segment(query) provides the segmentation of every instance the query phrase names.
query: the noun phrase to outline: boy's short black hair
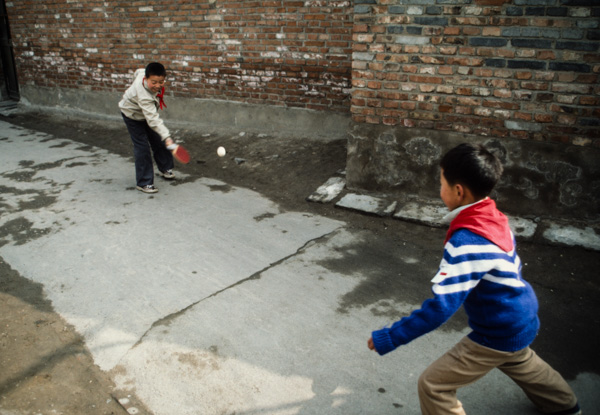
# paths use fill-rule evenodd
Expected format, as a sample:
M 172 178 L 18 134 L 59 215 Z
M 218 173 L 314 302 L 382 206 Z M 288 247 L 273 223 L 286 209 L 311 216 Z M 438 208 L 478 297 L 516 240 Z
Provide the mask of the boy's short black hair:
M 151 76 L 166 76 L 166 70 L 164 66 L 160 63 L 156 62 L 152 62 L 147 65 L 145 69 L 145 77 L 148 78 Z
M 468 188 L 476 199 L 481 199 L 487 197 L 491 192 L 501 177 L 503 170 L 500 160 L 483 146 L 478 144 L 473 144 L 463 143 L 448 151 L 443 157 L 440 163 L 444 177 L 450 185 L 460 184 Z

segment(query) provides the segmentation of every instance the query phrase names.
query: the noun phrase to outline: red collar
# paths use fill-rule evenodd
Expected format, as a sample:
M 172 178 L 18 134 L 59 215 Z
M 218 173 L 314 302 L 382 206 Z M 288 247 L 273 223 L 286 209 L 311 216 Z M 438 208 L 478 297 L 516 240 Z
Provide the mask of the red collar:
M 489 240 L 506 252 L 511 251 L 514 247 L 512 234 L 508 222 L 508 218 L 497 209 L 494 201 L 488 198 L 472 205 L 461 211 L 451 223 L 447 233 L 445 243 L 449 240 L 453 233 L 459 229 L 467 229 Z

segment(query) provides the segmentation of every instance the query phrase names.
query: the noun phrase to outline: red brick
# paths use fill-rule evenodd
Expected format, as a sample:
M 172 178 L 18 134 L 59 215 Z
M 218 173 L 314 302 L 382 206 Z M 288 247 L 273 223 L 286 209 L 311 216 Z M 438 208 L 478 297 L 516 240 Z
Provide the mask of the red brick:
M 475 4 L 477 5 L 494 6 L 501 6 L 508 3 L 511 3 L 511 0 L 475 0 Z
M 367 87 L 371 89 L 380 89 L 382 85 L 382 83 L 378 81 L 371 81 L 367 82 Z
M 535 114 L 534 119 L 536 122 L 545 123 L 549 123 L 553 122 L 553 116 L 550 114 Z
M 581 105 L 600 106 L 600 98 L 588 96 L 581 96 L 580 99 L 579 104 Z
M 528 113 L 519 112 L 515 112 L 513 115 L 514 118 L 518 120 L 529 121 L 531 121 L 533 118 L 532 114 Z
M 353 31 L 356 33 L 367 33 L 369 30 L 369 28 L 367 24 L 355 24 L 353 27 Z

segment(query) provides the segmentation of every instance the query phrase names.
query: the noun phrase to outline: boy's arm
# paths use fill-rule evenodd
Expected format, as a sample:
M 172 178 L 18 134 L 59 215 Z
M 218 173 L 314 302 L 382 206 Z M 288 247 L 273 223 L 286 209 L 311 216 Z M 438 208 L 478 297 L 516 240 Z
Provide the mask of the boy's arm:
M 373 343 L 377 352 L 382 355 L 387 353 L 402 345 L 406 344 L 420 336 L 434 330 L 448 320 L 461 306 L 472 289 L 476 287 L 485 272 L 481 273 L 480 270 L 475 271 L 476 262 L 474 257 L 470 255 L 464 255 L 460 247 L 467 242 L 456 232 L 444 247 L 444 256 L 437 273 L 431 281 L 435 284 L 432 288 L 434 297 L 425 301 L 419 309 L 414 311 L 408 316 L 396 322 L 391 327 L 372 332 Z
M 405 344 L 437 328 L 447 321 L 461 306 L 468 293 L 462 292 L 458 293 L 445 295 L 436 295 L 432 298 L 427 300 L 422 304 L 421 308 L 412 312 L 410 316 L 403 318 L 399 321 L 395 322 L 391 327 L 372 332 L 372 342 L 375 350 L 381 355 L 388 353 Z
M 162 140 L 165 141 L 171 138 L 170 133 L 163 121 L 160 117 L 157 110 L 155 100 L 152 98 L 141 98 L 138 103 L 149 126 L 160 135 Z

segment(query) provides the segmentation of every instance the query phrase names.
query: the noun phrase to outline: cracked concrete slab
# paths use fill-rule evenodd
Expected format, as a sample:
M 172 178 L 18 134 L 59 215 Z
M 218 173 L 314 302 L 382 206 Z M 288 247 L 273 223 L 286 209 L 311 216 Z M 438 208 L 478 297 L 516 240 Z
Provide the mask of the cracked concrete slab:
M 114 379 L 121 389 L 131 388 L 158 415 L 172 414 L 174 409 L 180 415 L 205 414 L 351 414 L 420 413 L 416 387 L 418 377 L 430 362 L 426 357 L 438 356 L 470 330 L 464 329 L 435 331 L 382 358 L 374 353 L 365 353 L 365 327 L 381 327 L 390 324 L 391 313 L 408 314 L 417 304 L 392 300 L 380 301 L 372 308 L 356 306 L 342 307 L 345 298 L 369 277 L 358 270 L 350 275 L 338 271 L 330 264 L 344 259 L 345 251 L 369 242 L 369 235 L 340 229 L 260 274 L 262 278 L 250 280 L 196 305 L 167 325 L 153 327 L 141 343 L 127 353 L 114 371 Z M 536 414 L 516 384 L 498 371 L 493 371 L 474 386 L 460 390 L 461 401 L 474 412 Z M 398 258 L 408 267 L 418 260 L 418 250 L 408 247 Z M 590 388 L 599 379 L 583 376 L 577 380 L 579 388 Z M 480 397 L 484 390 L 494 390 L 494 403 Z
M 156 181 L 161 192 L 150 197 L 132 189 L 133 162 L 95 148 L 0 123 L 0 207 L 0 256 L 24 277 L 42 284 L 55 309 L 82 334 L 97 364 L 111 375 L 125 397 L 130 390 L 154 414 L 260 414 L 264 415 L 420 413 L 415 383 L 424 368 L 468 332 L 464 321 L 457 320 L 383 357 L 367 350 L 366 343 L 370 330 L 387 325 L 416 308 L 429 294 L 427 282 L 439 263 L 439 246 L 428 240 L 395 241 L 392 247 L 371 232 L 348 228 L 343 222 L 302 212 L 285 212 L 258 193 L 209 178 L 186 178 L 177 182 Z M 537 413 L 517 386 L 496 370 L 458 394 L 472 413 Z M 571 383 L 588 409 L 597 406 L 600 376 L 583 372 Z M 425 284 L 417 281 L 425 274 Z
M 20 217 L 28 221 L 27 235 L 23 241 L 15 241 L 14 232 L 7 236 L 0 252 L 7 262 L 27 278 L 43 283 L 54 306 L 84 337 L 98 365 L 105 370 L 111 369 L 154 323 L 248 277 L 295 252 L 310 240 L 320 237 L 341 226 L 341 222 L 297 212 L 281 212 L 272 202 L 249 190 L 227 187 L 225 183 L 205 178 L 183 184 L 159 182 L 160 194 L 150 197 L 132 189 L 133 162 L 97 149 L 84 148 L 66 140 L 51 140 L 46 136 L 13 127 L 0 126 L 11 133 L 0 157 L 3 187 L 21 190 L 33 190 L 53 200 L 43 208 L 21 208 L 31 195 L 19 191 L 3 192 L 3 204 L 16 207 L 2 218 L 1 227 Z M 23 171 L 32 173 L 24 180 L 15 174 Z

